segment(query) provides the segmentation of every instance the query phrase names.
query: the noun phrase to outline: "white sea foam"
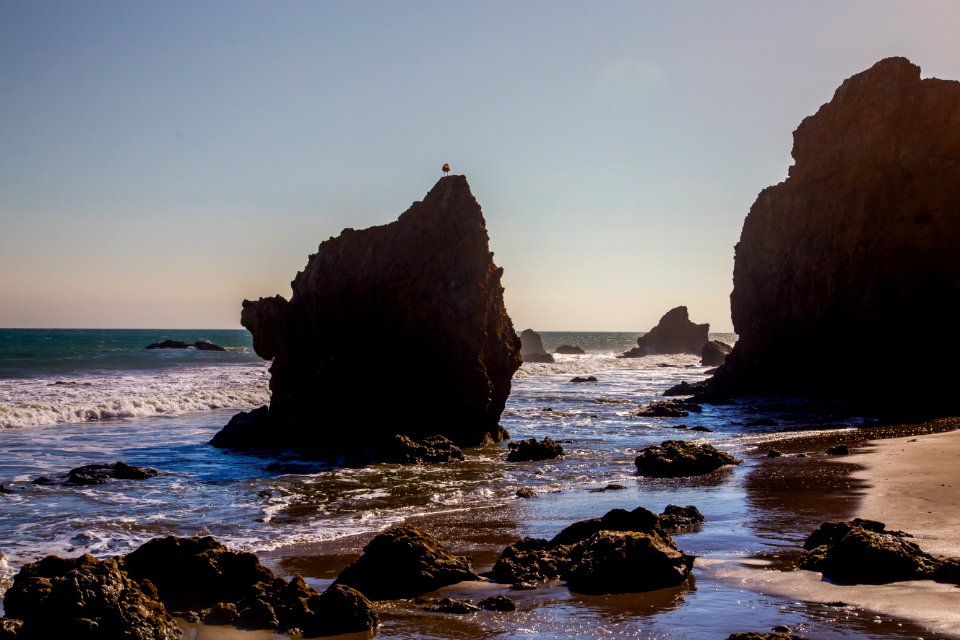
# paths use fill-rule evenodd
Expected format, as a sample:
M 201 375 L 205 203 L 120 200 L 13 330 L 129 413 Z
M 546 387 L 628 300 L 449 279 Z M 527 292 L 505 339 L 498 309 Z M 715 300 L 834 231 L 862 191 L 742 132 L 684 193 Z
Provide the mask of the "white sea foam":
M 616 353 L 603 352 L 581 355 L 554 354 L 555 363 L 524 362 L 514 375 L 514 378 L 521 378 L 547 376 L 555 374 L 574 375 L 590 375 L 601 371 L 615 369 L 647 369 L 663 367 L 692 367 L 699 366 L 700 357 L 688 354 L 656 355 L 639 358 L 618 358 Z
M 265 404 L 269 400 L 267 363 L 197 367 L 118 375 L 94 375 L 66 378 L 0 379 L 0 428 L 22 427 L 192 413 L 225 408 L 247 408 Z

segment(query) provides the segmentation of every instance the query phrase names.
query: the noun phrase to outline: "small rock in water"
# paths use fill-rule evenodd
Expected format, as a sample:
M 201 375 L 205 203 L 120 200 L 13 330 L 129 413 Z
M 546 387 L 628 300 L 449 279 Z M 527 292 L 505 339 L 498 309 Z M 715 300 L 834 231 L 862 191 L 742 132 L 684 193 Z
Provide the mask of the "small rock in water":
M 40 476 L 32 481 L 32 484 L 39 485 L 48 485 L 54 482 L 48 477 L 44 476 Z
M 653 477 L 680 477 L 701 475 L 709 473 L 726 465 L 739 465 L 742 461 L 723 451 L 718 450 L 708 444 L 698 445 L 676 440 L 666 440 L 658 446 L 650 446 L 643 449 L 635 459 L 635 465 L 641 475 Z
M 602 487 L 594 488 L 590 489 L 590 493 L 599 493 L 609 491 L 625 490 L 624 486 L 618 483 L 612 483 Z
M 13 493 L 2 484 L 0 484 L 0 494 L 10 494 Z
M 581 348 L 577 346 L 569 345 L 560 345 L 554 352 L 559 354 L 574 355 L 578 355 L 585 354 L 585 351 Z
M 827 449 L 827 453 L 831 455 L 839 455 L 837 456 L 845 455 L 849 455 L 849 448 L 844 444 L 840 444 Z
M 536 495 L 536 491 L 530 488 L 523 487 L 516 490 L 516 496 L 520 498 L 532 498 Z
M 774 627 L 773 626 L 772 631 L 779 633 L 789 633 L 791 630 L 788 626 L 784 625 L 778 625 Z
M 701 432 L 708 433 L 712 433 L 713 431 L 712 429 L 702 426 L 697 426 L 691 427 L 691 431 Z
M 467 614 L 479 611 L 480 607 L 467 600 L 459 600 L 447 597 L 427 601 L 421 608 L 422 610 L 439 613 L 462 614 Z
M 598 382 L 598 380 L 595 376 L 591 376 L 583 377 L 577 376 L 570 380 L 571 383 L 581 383 L 594 382 Z
M 72 469 L 68 474 L 67 484 L 82 485 L 93 485 L 102 484 L 112 479 L 141 480 L 160 475 L 159 471 L 153 469 L 128 465 L 122 462 L 117 462 L 112 464 L 92 464 Z
M 551 438 L 547 437 L 540 441 L 533 438 L 516 442 L 511 442 L 509 446 L 511 450 L 506 459 L 511 462 L 530 461 L 538 461 L 556 458 L 564 454 L 562 446 L 553 441 Z
M 508 612 L 517 610 L 516 604 L 508 597 L 502 595 L 498 595 L 483 599 L 478 603 L 481 608 L 491 611 Z
M 705 522 L 705 518 L 696 506 L 690 505 L 685 507 L 669 504 L 660 515 L 658 518 L 658 524 L 665 529 L 679 529 L 697 526 Z
M 770 449 L 766 455 L 769 458 L 777 458 L 782 456 L 783 454 L 779 451 L 775 449 Z

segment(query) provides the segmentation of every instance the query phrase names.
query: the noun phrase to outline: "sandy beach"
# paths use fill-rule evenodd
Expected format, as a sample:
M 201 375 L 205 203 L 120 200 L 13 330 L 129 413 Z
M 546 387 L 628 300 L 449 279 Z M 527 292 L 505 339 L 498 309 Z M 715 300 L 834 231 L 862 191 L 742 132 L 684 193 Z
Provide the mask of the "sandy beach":
M 859 467 L 851 475 L 868 486 L 854 514 L 860 517 L 881 520 L 891 529 L 900 529 L 912 534 L 916 543 L 927 552 L 946 555 L 960 555 L 960 518 L 957 511 L 960 495 L 956 464 L 960 456 L 960 431 L 870 441 L 855 450 L 849 460 Z M 748 589 L 779 596 L 823 603 L 845 603 L 837 610 L 864 609 L 863 615 L 873 613 L 915 621 L 934 633 L 929 637 L 960 637 L 960 593 L 957 586 L 929 581 L 909 581 L 883 585 L 840 586 L 823 579 L 820 573 L 799 570 L 789 571 L 749 568 L 737 563 L 713 562 L 707 563 L 707 569 L 719 578 L 733 581 Z

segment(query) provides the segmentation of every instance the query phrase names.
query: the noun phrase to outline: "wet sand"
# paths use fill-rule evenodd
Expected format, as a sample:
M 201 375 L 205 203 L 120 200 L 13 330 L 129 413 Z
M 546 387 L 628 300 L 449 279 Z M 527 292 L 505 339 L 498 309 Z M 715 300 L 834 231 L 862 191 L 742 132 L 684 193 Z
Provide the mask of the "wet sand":
M 850 458 L 838 458 L 837 467 L 855 464 L 845 488 L 826 498 L 840 504 L 850 500 L 851 495 L 861 494 L 851 515 L 884 521 L 889 528 L 907 531 L 915 536 L 914 542 L 929 553 L 960 556 L 960 468 L 960 431 L 935 432 L 960 426 L 960 421 L 951 419 L 905 427 L 882 428 L 872 435 L 868 430 L 865 435 L 884 436 L 901 431 L 910 435 L 863 442 L 855 436 Z M 717 579 L 776 596 L 800 599 L 809 602 L 845 604 L 838 609 L 859 609 L 882 616 L 893 616 L 919 623 L 939 637 L 960 637 L 960 591 L 957 586 L 929 581 L 909 581 L 883 585 L 836 585 L 815 572 L 792 570 L 787 566 L 757 568 L 741 563 L 709 560 L 700 564 L 708 574 Z

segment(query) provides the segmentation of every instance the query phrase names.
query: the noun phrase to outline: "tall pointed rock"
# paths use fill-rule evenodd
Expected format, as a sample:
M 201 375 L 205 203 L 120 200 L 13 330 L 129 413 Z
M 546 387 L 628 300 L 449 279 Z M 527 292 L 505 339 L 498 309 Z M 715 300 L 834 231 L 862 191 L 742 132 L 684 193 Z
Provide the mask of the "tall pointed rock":
M 361 230 L 345 229 L 340 236 L 324 241 L 293 282 L 290 301 L 279 296 L 243 302 L 241 323 L 252 332 L 256 353 L 271 360 L 271 407 L 237 416 L 211 442 L 218 446 L 244 448 L 294 448 L 320 455 L 379 449 L 398 433 L 415 438 L 441 434 L 464 446 L 500 440 L 506 435 L 498 424 L 520 359 L 520 346 L 503 301 L 502 270 L 493 263 L 483 214 L 464 176 L 443 177 L 421 202 L 416 202 L 393 223 Z

